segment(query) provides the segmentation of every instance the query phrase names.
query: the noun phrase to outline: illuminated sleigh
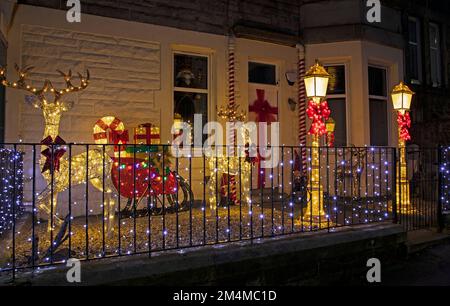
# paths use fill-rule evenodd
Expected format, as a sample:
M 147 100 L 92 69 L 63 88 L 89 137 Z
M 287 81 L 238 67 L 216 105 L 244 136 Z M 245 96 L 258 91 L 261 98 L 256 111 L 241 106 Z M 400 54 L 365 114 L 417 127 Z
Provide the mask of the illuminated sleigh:
M 174 171 L 170 169 L 172 157 L 167 146 L 160 145 L 159 134 L 159 128 L 149 123 L 139 125 L 134 132 L 135 144 L 128 144 L 128 133 L 119 119 L 112 117 L 103 117 L 96 125 L 97 129 L 94 128 L 94 136 L 96 143 L 105 143 L 106 131 L 110 129 L 109 143 L 114 143 L 114 153 L 112 157 L 111 180 L 118 194 L 128 200 L 125 207 L 120 210 L 120 218 L 135 216 L 155 215 L 185 210 L 194 199 L 192 190 L 187 181 Z M 99 122 L 103 120 L 105 124 Z

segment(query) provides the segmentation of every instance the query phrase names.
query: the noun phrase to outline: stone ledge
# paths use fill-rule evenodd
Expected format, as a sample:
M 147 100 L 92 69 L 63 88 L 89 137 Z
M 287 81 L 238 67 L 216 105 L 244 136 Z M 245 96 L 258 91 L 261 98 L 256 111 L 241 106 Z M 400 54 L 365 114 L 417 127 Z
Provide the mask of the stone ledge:
M 298 283 L 317 277 L 321 268 L 334 273 L 337 267 L 340 272 L 348 272 L 343 266 L 343 262 L 357 263 L 357 270 L 364 269 L 367 259 L 379 253 L 384 258 L 392 257 L 394 252 L 401 250 L 406 240 L 406 234 L 401 226 L 388 223 L 366 225 L 339 229 L 334 233 L 321 232 L 305 233 L 273 238 L 259 239 L 248 241 L 174 251 L 170 251 L 152 254 L 151 258 L 146 255 L 139 255 L 86 262 L 82 263 L 82 285 L 129 284 L 178 285 L 213 284 L 274 284 L 281 280 Z M 67 285 L 65 276 L 67 268 L 60 266 L 55 268 L 45 269 L 33 275 L 31 273 L 20 275 L 15 284 L 34 285 Z M 348 271 L 355 269 L 350 267 Z

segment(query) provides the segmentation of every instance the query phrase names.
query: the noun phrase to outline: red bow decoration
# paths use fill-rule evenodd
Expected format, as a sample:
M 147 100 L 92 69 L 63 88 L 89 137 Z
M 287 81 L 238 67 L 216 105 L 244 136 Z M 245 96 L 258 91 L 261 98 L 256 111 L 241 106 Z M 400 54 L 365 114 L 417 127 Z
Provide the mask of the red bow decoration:
M 245 146 L 245 161 L 253 164 L 258 163 L 260 159 L 259 158 L 259 154 L 257 151 L 256 154 L 257 156 L 250 157 L 250 149 L 251 149 L 249 144 L 248 142 Z M 252 152 L 254 150 L 256 150 L 252 148 Z M 253 153 L 252 155 L 254 155 Z
M 127 144 L 129 140 L 129 137 L 128 130 L 121 131 L 121 132 L 113 130 L 111 130 L 110 137 L 110 142 L 116 145 L 121 144 L 120 148 L 122 151 L 126 149 L 125 148 L 124 144 Z M 119 146 L 114 146 L 114 149 L 116 152 L 119 151 Z
M 67 150 L 63 148 L 58 147 L 67 143 L 58 135 L 53 142 L 53 137 L 49 136 L 42 140 L 41 144 L 48 146 L 57 146 L 53 149 L 53 153 L 51 148 L 47 148 L 43 151 L 41 153 L 46 159 L 43 167 L 41 172 L 43 173 L 48 170 L 52 171 L 59 171 L 60 167 L 60 160 Z
M 398 112 L 397 120 L 399 128 L 400 139 L 404 140 L 402 141 L 407 141 L 411 139 L 410 132 L 409 134 L 409 129 L 411 125 L 411 121 L 409 113 L 407 112 L 404 114 L 400 114 L 402 113 Z
M 328 132 L 328 146 L 330 147 L 334 147 L 334 145 L 335 137 L 334 132 L 330 132 L 329 134 Z
M 331 113 L 330 109 L 328 107 L 327 100 L 320 103 L 316 103 L 313 101 L 309 101 L 307 112 L 308 118 L 310 118 L 312 121 L 311 127 L 308 134 L 312 135 L 321 136 L 327 134 L 326 127 L 324 121 L 328 119 Z
M 273 115 L 278 115 L 278 108 L 276 107 L 272 107 L 269 102 L 265 99 L 265 91 L 261 89 L 256 89 L 257 95 L 257 100 L 255 100 L 253 104 L 249 106 L 249 112 L 253 112 L 256 113 L 257 118 L 257 122 L 266 122 L 269 124 L 276 121 L 277 120 L 275 116 Z

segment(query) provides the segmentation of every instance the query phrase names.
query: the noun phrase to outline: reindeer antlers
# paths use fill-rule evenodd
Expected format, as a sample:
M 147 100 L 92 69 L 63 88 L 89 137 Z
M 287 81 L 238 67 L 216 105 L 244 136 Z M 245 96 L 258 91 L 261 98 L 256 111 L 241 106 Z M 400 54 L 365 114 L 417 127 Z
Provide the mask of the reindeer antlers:
M 71 81 L 72 77 L 72 73 L 71 70 L 66 74 L 59 70 L 57 70 L 63 77 L 66 84 L 66 89 L 56 89 L 53 85 L 51 81 L 45 80 L 42 88 L 38 89 L 26 83 L 26 78 L 29 72 L 35 68 L 31 66 L 27 66 L 21 69 L 15 63 L 15 68 L 20 78 L 15 82 L 9 82 L 6 78 L 6 70 L 4 67 L 0 67 L 0 81 L 4 86 L 14 88 L 25 90 L 29 91 L 39 99 L 41 103 L 47 103 L 45 95 L 49 90 L 54 96 L 54 99 L 52 103 L 59 103 L 61 96 L 68 93 L 75 92 L 83 90 L 87 87 L 89 82 L 90 76 L 89 70 L 87 70 L 86 78 L 79 73 L 78 74 L 81 83 L 80 86 L 74 86 Z
M 87 70 L 87 74 L 85 79 L 79 72 L 78 74 L 81 84 L 80 86 L 74 86 L 71 81 L 72 77 L 72 73 L 71 69 L 66 75 L 63 71 L 57 70 L 63 77 L 66 83 L 66 89 L 58 91 L 62 95 L 70 92 L 74 92 L 79 91 L 84 89 L 88 86 L 89 78 L 90 80 L 90 75 L 89 70 Z

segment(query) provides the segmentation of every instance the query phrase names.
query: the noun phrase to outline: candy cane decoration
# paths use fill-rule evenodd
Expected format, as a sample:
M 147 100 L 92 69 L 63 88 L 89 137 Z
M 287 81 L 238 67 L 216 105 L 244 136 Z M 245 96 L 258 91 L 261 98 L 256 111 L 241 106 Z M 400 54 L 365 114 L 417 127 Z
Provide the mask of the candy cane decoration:
M 230 36 L 228 43 L 228 93 L 229 103 L 230 109 L 234 109 L 236 101 L 235 100 L 235 40 L 234 36 Z M 235 175 L 229 175 L 229 179 L 230 191 L 229 199 L 235 204 L 239 204 L 237 202 L 237 197 Z M 231 143 L 230 156 L 234 157 L 235 153 L 234 146 L 236 143 L 236 133 L 232 122 L 231 127 L 233 132 L 230 136 L 229 146 Z
M 306 127 L 306 93 L 304 81 L 304 76 L 306 72 L 305 65 L 305 59 L 304 46 L 297 46 L 298 52 L 298 79 L 297 77 L 298 85 L 298 116 L 299 124 L 298 128 L 299 144 L 304 147 L 305 147 L 307 134 Z M 302 173 L 306 176 L 306 164 L 307 162 L 306 149 L 304 148 L 301 151 L 301 165 Z
M 107 116 L 98 120 L 95 124 L 93 130 L 93 135 L 95 143 L 101 145 L 112 143 L 117 145 L 122 144 L 126 144 L 128 141 L 128 133 L 123 123 L 120 119 L 113 116 Z M 125 158 L 125 146 L 120 146 L 120 156 Z M 115 153 L 115 157 L 119 157 L 119 153 L 118 146 L 114 148 Z M 108 130 L 110 131 L 109 136 L 108 135 Z

